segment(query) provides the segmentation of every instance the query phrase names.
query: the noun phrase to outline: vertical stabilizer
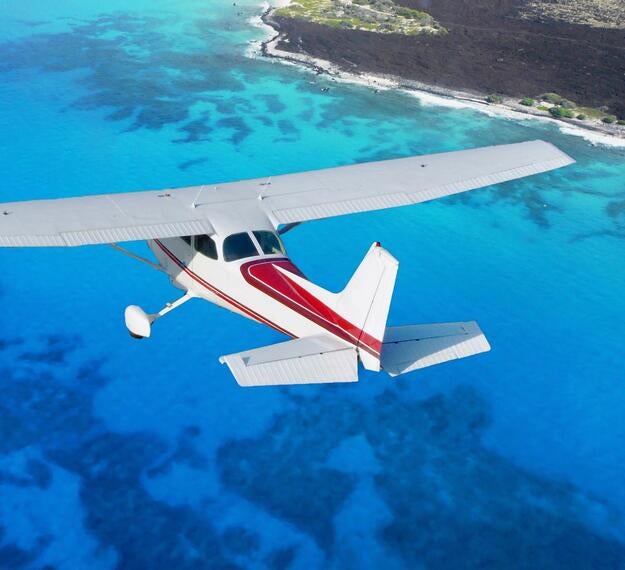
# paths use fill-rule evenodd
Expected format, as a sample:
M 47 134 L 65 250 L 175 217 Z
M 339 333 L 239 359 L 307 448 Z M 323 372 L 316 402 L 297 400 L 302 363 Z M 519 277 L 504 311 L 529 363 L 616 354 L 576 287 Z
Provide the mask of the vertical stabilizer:
M 365 369 L 380 371 L 380 354 L 389 310 L 394 288 L 398 267 L 398 261 L 376 241 L 371 247 L 345 288 L 338 296 L 336 304 L 336 311 L 359 330 L 358 350 Z

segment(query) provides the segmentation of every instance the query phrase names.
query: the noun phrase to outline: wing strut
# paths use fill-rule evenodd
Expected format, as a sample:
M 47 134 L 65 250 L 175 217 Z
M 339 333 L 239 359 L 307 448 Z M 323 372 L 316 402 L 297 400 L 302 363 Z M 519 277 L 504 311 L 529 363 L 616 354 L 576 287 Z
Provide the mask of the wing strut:
M 162 272 L 166 272 L 162 265 L 154 263 L 148 259 L 137 254 L 114 243 L 109 244 L 112 248 L 129 257 L 145 264 L 154 269 Z
M 301 224 L 303 222 L 293 222 L 286 224 L 281 228 L 277 231 L 279 235 L 283 235 Z

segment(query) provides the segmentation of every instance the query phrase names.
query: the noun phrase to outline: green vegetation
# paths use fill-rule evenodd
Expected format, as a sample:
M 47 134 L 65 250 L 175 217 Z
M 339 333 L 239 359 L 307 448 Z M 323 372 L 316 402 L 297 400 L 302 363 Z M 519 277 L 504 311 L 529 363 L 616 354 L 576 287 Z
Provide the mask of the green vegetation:
M 588 118 L 593 119 L 600 120 L 607 114 L 601 110 L 596 108 L 584 107 L 578 107 L 576 111 L 585 114 Z
M 411 19 L 420 21 L 424 21 L 428 19 L 432 19 L 430 15 L 422 11 L 415 10 L 407 7 L 400 6 L 396 8 L 396 14 L 403 17 Z
M 541 111 L 550 113 L 555 118 L 563 119 L 574 118 L 583 121 L 590 119 L 593 120 L 600 120 L 607 124 L 613 124 L 617 122 L 617 117 L 610 115 L 601 109 L 586 107 L 578 107 L 576 103 L 563 97 L 557 93 L 551 92 L 538 95 L 538 100 L 543 103 L 534 108 Z M 529 102 L 534 100 L 529 97 L 526 97 L 519 102 L 523 105 L 530 106 Z
M 621 119 L 617 121 L 617 125 L 624 126 L 625 124 L 625 119 Z
M 535 102 L 535 101 L 533 98 L 529 97 L 524 97 L 520 102 L 520 104 L 525 106 L 530 107 L 534 106 Z
M 549 112 L 553 117 L 558 118 L 574 118 L 575 116 L 574 112 L 570 109 L 560 106 L 556 106 L 549 108 Z
M 546 102 L 550 103 L 554 105 L 561 105 L 563 100 L 562 96 L 556 93 L 546 93 L 539 95 L 539 99 Z
M 503 99 L 502 96 L 494 93 L 490 94 L 485 97 L 486 102 L 491 103 L 498 104 L 502 103 Z
M 447 33 L 428 13 L 397 5 L 393 0 L 295 0 L 288 6 L 275 10 L 275 16 L 301 19 L 336 28 L 356 29 L 380 33 L 390 33 L 407 35 Z

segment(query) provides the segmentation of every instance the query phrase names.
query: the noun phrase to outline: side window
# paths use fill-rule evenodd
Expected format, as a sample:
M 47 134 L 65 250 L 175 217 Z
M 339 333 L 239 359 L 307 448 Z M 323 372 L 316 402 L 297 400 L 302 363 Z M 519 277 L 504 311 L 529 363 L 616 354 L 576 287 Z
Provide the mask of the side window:
M 264 254 L 285 254 L 285 250 L 281 242 L 276 234 L 270 231 L 254 231 L 253 233 L 259 244 Z
M 224 241 L 223 248 L 223 253 L 225 261 L 232 261 L 244 258 L 258 255 L 257 250 L 251 238 L 247 232 L 229 235 Z
M 195 243 L 195 249 L 200 253 L 211 259 L 216 259 L 218 258 L 216 245 L 214 241 L 210 236 L 206 235 L 200 235 L 196 236 Z
M 181 236 L 181 239 L 187 243 L 189 245 L 191 245 L 192 236 Z

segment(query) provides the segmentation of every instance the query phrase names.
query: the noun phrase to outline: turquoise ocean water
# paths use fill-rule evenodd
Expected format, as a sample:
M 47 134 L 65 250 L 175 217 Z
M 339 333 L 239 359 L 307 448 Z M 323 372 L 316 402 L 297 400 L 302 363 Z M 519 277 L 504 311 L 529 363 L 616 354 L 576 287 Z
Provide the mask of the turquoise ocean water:
M 358 385 L 242 390 L 217 360 L 219 355 L 282 340 L 277 333 L 202 302 L 183 307 L 159 323 L 150 341 L 132 342 L 123 326 L 123 307 L 134 302 L 154 311 L 177 295 L 165 278 L 107 248 L 0 250 L 0 568 L 625 568 L 625 150 L 594 146 L 549 124 L 491 118 L 474 111 L 425 105 L 412 96 L 335 83 L 289 66 L 246 57 L 250 41 L 262 39 L 266 32 L 249 24 L 264 8 L 251 1 L 182 0 L 70 1 L 33 1 L 0 6 L 0 201 L 190 185 L 537 138 L 552 141 L 579 161 L 567 169 L 415 207 L 304 224 L 285 238 L 290 255 L 310 278 L 335 291 L 344 285 L 372 241 L 380 240 L 401 262 L 390 319 L 393 324 L 477 319 L 493 344 L 491 353 L 395 379 L 364 373 Z

